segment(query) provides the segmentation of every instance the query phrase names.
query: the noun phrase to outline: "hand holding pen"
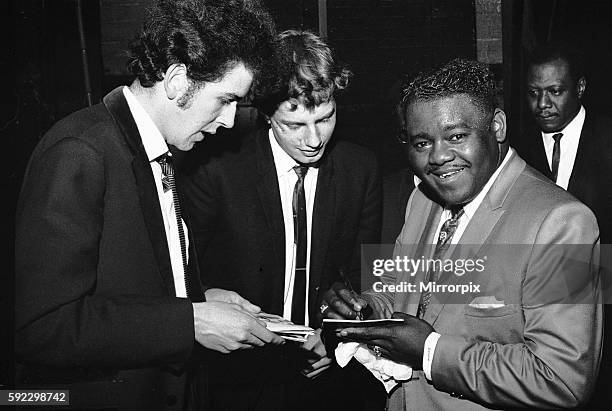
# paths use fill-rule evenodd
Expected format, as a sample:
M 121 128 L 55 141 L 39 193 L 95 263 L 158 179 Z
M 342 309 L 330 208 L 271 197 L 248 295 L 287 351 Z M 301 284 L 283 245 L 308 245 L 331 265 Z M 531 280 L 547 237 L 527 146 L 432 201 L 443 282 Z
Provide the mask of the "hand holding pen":
M 320 309 L 320 313 L 324 318 L 347 319 L 353 319 L 362 320 L 366 318 L 372 313 L 372 309 L 368 305 L 366 301 L 355 291 L 348 277 L 345 273 L 344 269 L 340 268 L 338 272 L 341 282 L 334 283 L 330 289 L 325 294 Z

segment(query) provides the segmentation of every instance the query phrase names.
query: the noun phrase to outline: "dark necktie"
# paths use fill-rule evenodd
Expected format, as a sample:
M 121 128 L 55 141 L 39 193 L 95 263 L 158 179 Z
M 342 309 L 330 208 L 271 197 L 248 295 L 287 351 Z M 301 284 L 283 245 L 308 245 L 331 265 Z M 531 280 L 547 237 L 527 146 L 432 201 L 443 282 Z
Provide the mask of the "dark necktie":
M 296 254 L 293 291 L 292 296 L 292 309 L 291 320 L 296 324 L 305 324 L 306 286 L 307 235 L 307 227 L 306 206 L 304 184 L 304 180 L 309 168 L 305 166 L 297 166 L 293 168 L 299 178 L 294 187 L 292 205 L 294 229 L 294 241 L 296 249 Z
M 563 134 L 561 133 L 557 133 L 552 136 L 554 141 L 551 170 L 551 178 L 553 182 L 556 182 L 558 174 L 558 170 L 560 158 L 561 150 L 560 145 L 560 141 Z
M 166 153 L 155 160 L 160 164 L 162 171 L 162 183 L 164 191 L 172 190 L 173 203 L 177 224 L 179 236 L 186 289 L 187 295 L 189 298 L 191 288 L 189 283 L 187 269 L 187 256 L 185 236 L 182 222 L 181 209 L 175 183 L 174 168 L 172 162 L 172 158 L 170 154 Z
M 464 213 L 464 209 L 460 209 L 452 214 L 451 218 L 447 219 L 441 228 L 432 259 L 435 260 L 439 259 L 444 256 L 450 246 L 452 238 L 458 226 L 459 220 Z M 417 317 L 423 318 L 428 305 L 431 299 L 431 293 L 428 289 L 421 294 L 421 296 L 417 312 Z M 427 271 L 424 284 L 437 280 L 437 272 L 432 269 Z

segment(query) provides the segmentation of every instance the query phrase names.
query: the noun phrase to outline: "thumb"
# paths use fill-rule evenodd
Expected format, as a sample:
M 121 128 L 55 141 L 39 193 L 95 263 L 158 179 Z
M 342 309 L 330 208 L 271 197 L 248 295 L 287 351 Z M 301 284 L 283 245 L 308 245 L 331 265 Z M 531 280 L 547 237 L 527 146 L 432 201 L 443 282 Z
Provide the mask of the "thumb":
M 394 312 L 391 318 L 394 319 L 401 319 L 405 320 L 414 317 L 410 315 L 402 312 Z

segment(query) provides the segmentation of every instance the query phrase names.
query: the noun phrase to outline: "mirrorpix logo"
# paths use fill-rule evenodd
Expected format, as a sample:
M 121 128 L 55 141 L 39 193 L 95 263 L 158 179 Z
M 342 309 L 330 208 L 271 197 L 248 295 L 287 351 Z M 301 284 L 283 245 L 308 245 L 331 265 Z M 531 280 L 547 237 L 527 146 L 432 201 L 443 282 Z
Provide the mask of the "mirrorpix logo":
M 375 281 L 372 285 L 373 292 L 412 293 L 444 293 L 463 294 L 480 293 L 480 285 L 472 282 L 457 284 L 439 284 L 432 280 L 438 278 L 443 274 L 453 274 L 458 277 L 471 273 L 480 273 L 484 271 L 487 257 L 477 258 L 459 258 L 455 259 L 445 258 L 426 258 L 422 256 L 416 259 L 405 256 L 397 256 L 391 259 L 375 259 L 372 263 L 372 274 L 376 277 L 383 277 L 381 281 Z M 406 277 L 405 272 L 411 280 L 419 272 L 423 272 L 429 281 L 396 281 L 389 283 L 384 281 L 384 274 L 391 274 L 391 278 L 399 279 Z

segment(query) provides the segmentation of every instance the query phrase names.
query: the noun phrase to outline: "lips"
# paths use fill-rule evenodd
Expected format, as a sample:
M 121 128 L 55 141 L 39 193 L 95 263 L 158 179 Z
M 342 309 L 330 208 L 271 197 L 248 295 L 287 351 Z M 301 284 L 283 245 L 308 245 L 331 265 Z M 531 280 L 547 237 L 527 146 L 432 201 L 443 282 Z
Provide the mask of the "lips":
M 543 121 L 549 121 L 554 119 L 559 116 L 556 114 L 539 114 L 538 113 L 537 118 Z
M 322 150 L 299 150 L 307 157 L 314 157 L 318 155 L 321 151 Z
M 460 173 L 466 168 L 464 167 L 454 167 L 456 168 L 448 169 L 440 170 L 440 169 L 433 171 L 430 172 L 430 174 L 434 175 L 437 179 L 442 180 L 449 180 Z

